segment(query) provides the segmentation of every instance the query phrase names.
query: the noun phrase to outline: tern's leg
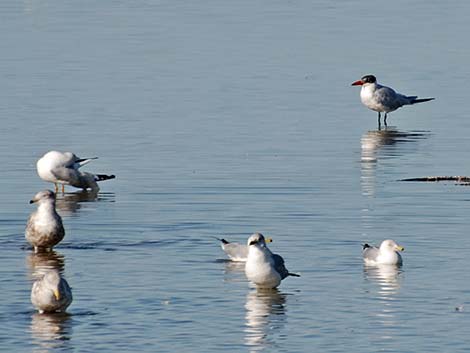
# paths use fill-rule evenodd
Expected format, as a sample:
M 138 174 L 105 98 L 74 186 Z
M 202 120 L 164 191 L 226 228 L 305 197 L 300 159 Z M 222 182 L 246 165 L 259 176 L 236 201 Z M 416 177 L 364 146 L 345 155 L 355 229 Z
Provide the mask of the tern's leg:
M 382 129 L 381 128 L 381 114 L 382 113 L 378 112 L 378 130 Z
M 384 125 L 387 126 L 387 113 L 385 113 L 384 118 Z

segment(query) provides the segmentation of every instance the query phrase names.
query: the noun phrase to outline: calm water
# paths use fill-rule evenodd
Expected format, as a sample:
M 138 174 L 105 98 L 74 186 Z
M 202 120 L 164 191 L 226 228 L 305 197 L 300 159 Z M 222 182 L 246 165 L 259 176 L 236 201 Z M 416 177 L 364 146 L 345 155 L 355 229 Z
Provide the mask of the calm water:
M 470 2 L 398 1 L 378 4 L 374 1 L 204 1 L 107 1 L 5 0 L 0 5 L 0 114 L 2 119 L 0 169 L 0 347 L 2 351 L 29 352 L 178 352 L 261 351 L 292 352 L 464 352 L 470 347 L 469 201 L 470 188 L 452 183 L 403 183 L 398 179 L 431 175 L 470 175 L 468 100 L 470 47 L 468 43 Z M 57 201 L 66 229 L 66 237 L 50 256 L 34 255 L 24 240 L 24 225 L 33 208 L 27 202 L 38 191 L 49 186 L 36 176 L 35 161 L 50 149 L 73 151 L 83 157 L 100 156 L 84 170 L 116 174 L 117 179 L 103 183 L 99 195 L 81 194 L 70 188 Z M 259 293 L 246 281 L 242 266 L 228 262 L 213 235 L 242 242 L 255 230 L 275 239 L 270 248 L 284 256 L 289 269 L 303 276 L 284 280 L 277 292 Z M 369 72 L 405 94 L 437 97 L 433 102 L 406 108 L 390 114 L 388 130 L 377 131 L 376 114 L 360 105 L 358 89 L 349 84 Z M 73 289 L 74 300 L 66 315 L 36 315 L 29 298 L 33 278 L 49 266 L 61 269 Z M 406 247 L 402 269 L 364 268 L 361 257 L 362 242 L 376 243 L 391 237 Z

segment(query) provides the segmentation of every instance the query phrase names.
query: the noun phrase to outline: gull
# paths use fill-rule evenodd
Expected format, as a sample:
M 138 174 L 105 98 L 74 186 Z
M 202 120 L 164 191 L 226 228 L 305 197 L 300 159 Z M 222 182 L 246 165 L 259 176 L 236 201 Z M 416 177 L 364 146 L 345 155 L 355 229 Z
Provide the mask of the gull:
M 237 262 L 246 262 L 248 253 L 248 247 L 244 244 L 234 242 L 230 242 L 222 238 L 214 237 L 221 242 L 221 246 L 223 250 L 230 259 L 231 260 Z M 273 239 L 269 238 L 265 238 L 266 243 L 271 243 Z
M 404 248 L 396 243 L 394 240 L 387 239 L 387 240 L 382 241 L 380 247 L 371 246 L 368 244 L 363 244 L 363 258 L 366 265 L 395 265 L 402 266 L 402 258 L 398 251 L 404 251 Z
M 71 303 L 73 299 L 71 289 L 65 279 L 61 277 L 58 270 L 50 270 L 41 278 L 34 282 L 31 293 L 31 301 L 34 306 L 39 312 L 39 314 L 57 312 L 64 312 Z
M 52 247 L 59 243 L 64 238 L 65 232 L 60 215 L 56 212 L 55 205 L 55 193 L 49 190 L 44 190 L 37 193 L 29 203 L 38 203 L 38 209 L 31 214 L 28 220 L 25 232 L 25 238 L 34 248 L 35 253 L 41 250 L 51 251 Z
M 69 185 L 86 190 L 86 189 L 99 190 L 98 181 L 101 181 L 115 178 L 115 175 L 95 174 L 80 171 L 79 168 L 98 157 L 86 158 L 80 158 L 70 152 L 49 151 L 37 161 L 37 170 L 39 177 L 45 181 L 54 183 L 56 193 L 58 190 L 58 184 L 62 184 L 62 191 L 64 194 L 64 186 Z
M 267 248 L 265 239 L 263 235 L 259 233 L 255 233 L 247 240 L 248 252 L 247 261 L 245 267 L 245 273 L 248 279 L 260 288 L 276 288 L 280 284 L 282 280 L 289 276 L 301 277 L 297 274 L 291 273 L 285 267 L 283 258 L 280 255 L 274 254 Z
M 410 105 L 434 100 L 434 98 L 428 98 L 418 99 L 418 96 L 406 96 L 397 92 L 389 87 L 378 84 L 375 76 L 371 75 L 366 75 L 359 80 L 352 83 L 353 86 L 358 85 L 362 86 L 360 94 L 361 102 L 368 108 L 377 112 L 378 112 L 378 122 L 379 128 L 381 123 L 381 112 L 385 112 L 384 119 L 384 123 L 387 127 L 387 114 L 405 105 Z

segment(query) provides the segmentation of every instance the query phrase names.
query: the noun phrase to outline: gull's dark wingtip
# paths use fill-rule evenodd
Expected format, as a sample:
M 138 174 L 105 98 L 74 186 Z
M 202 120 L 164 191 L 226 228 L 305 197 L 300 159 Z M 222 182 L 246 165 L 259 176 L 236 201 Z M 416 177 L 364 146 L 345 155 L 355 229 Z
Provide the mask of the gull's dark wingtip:
M 96 174 L 96 180 L 98 181 L 102 181 L 116 178 L 115 175 Z
M 220 241 L 221 243 L 225 245 L 230 243 L 230 242 L 222 238 L 219 238 L 215 236 L 211 236 L 211 237 L 216 239 Z

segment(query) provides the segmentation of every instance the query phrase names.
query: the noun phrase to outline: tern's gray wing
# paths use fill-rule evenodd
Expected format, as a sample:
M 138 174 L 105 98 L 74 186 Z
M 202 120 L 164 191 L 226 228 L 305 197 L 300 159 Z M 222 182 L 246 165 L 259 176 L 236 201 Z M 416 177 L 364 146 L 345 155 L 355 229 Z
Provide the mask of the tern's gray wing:
M 369 261 L 373 261 L 375 262 L 379 254 L 379 249 L 376 247 L 365 244 L 363 248 L 363 256 L 364 260 Z
M 391 87 L 382 86 L 376 90 L 375 95 L 378 102 L 389 109 L 394 110 L 408 103 L 408 101 L 405 96 L 396 93 Z

